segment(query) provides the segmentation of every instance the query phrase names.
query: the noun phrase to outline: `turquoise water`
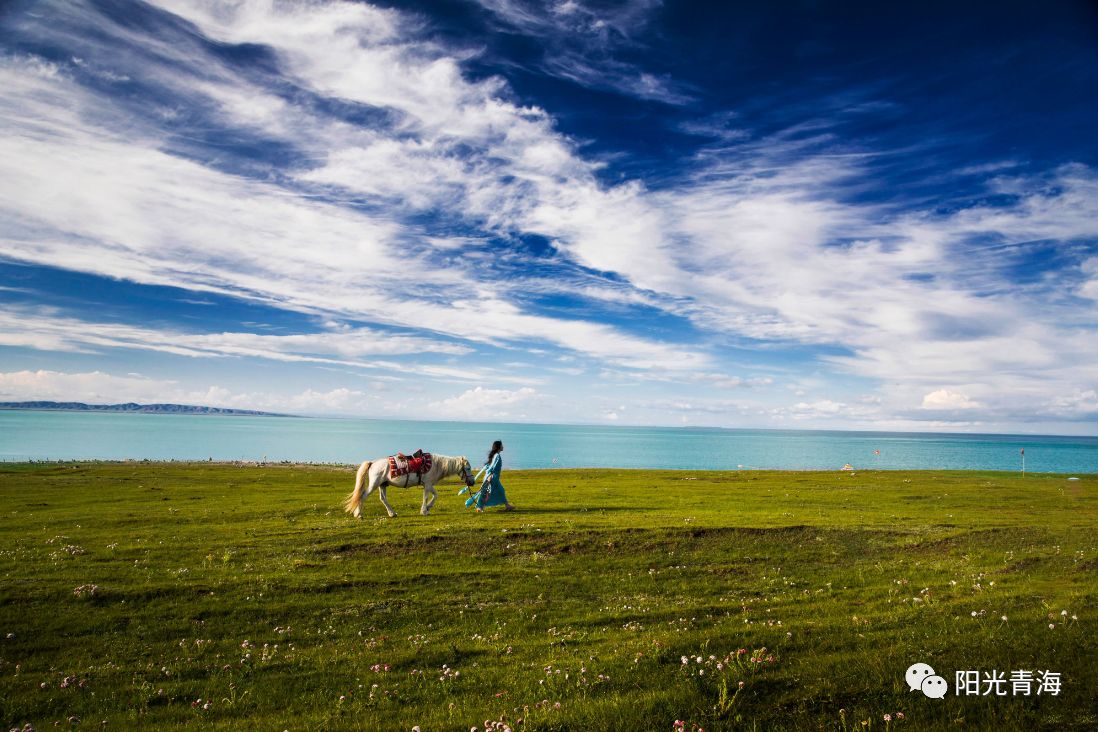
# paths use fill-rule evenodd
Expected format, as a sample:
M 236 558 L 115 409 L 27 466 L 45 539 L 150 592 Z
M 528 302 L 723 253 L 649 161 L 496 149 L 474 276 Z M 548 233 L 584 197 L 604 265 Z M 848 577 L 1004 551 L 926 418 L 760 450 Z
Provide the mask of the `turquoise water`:
M 1020 450 L 1024 448 L 1027 472 L 1098 473 L 1098 437 L 1080 437 L 756 430 L 465 423 L 338 419 L 309 419 L 62 412 L 0 411 L 0 460 L 87 459 L 176 459 L 253 460 L 354 463 L 420 447 L 443 454 L 468 456 L 474 463 L 482 462 L 493 439 L 503 439 L 507 468 L 590 467 L 731 469 L 744 468 L 793 469 L 838 469 L 848 462 L 857 468 L 1020 470 Z

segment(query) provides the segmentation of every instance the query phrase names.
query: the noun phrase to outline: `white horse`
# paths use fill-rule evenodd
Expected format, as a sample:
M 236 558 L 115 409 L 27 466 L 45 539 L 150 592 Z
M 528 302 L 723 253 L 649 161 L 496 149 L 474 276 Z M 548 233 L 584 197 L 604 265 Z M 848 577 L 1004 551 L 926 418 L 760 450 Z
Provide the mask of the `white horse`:
M 409 474 L 390 480 L 388 458 L 381 458 L 376 460 L 363 462 L 357 471 L 354 489 L 344 503 L 345 510 L 360 518 L 363 499 L 378 488 L 380 500 L 391 519 L 397 515 L 387 500 L 386 488 L 391 485 L 402 487 L 423 484 L 423 500 L 420 513 L 427 516 L 437 498 L 435 484 L 445 478 L 454 475 L 459 475 L 468 487 L 473 487 L 474 481 L 471 465 L 466 457 L 451 457 L 432 453 L 432 464 L 430 469 L 421 474 Z

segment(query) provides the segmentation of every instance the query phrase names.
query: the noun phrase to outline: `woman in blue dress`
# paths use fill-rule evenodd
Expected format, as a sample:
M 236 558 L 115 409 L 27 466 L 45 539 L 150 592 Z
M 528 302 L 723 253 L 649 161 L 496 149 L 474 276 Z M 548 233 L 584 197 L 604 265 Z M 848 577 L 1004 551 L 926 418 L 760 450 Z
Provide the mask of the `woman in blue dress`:
M 482 471 L 484 478 L 481 489 L 466 501 L 466 507 L 475 505 L 477 513 L 482 512 L 483 508 L 500 505 L 504 505 L 507 511 L 514 510 L 514 506 L 508 502 L 503 485 L 500 480 L 500 474 L 502 470 L 502 458 L 503 444 L 499 439 L 493 443 Z

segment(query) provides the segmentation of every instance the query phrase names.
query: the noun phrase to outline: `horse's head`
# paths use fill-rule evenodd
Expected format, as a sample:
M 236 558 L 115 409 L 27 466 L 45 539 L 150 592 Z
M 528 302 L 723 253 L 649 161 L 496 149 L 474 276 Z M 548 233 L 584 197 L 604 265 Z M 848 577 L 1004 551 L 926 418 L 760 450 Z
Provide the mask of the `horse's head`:
M 472 487 L 475 483 L 470 463 L 466 457 L 463 456 L 459 458 L 460 464 L 460 477 L 468 487 Z

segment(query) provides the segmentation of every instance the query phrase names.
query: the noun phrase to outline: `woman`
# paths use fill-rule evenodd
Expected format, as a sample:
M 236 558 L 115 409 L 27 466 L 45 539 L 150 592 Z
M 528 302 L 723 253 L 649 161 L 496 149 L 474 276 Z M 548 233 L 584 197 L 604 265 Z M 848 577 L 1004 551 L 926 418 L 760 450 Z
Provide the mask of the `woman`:
M 514 506 L 507 500 L 506 493 L 499 477 L 502 470 L 502 459 L 503 443 L 497 439 L 493 444 L 481 472 L 484 473 L 484 480 L 480 490 L 466 501 L 466 507 L 475 505 L 477 513 L 482 512 L 483 508 L 503 504 L 507 511 L 514 510 Z

